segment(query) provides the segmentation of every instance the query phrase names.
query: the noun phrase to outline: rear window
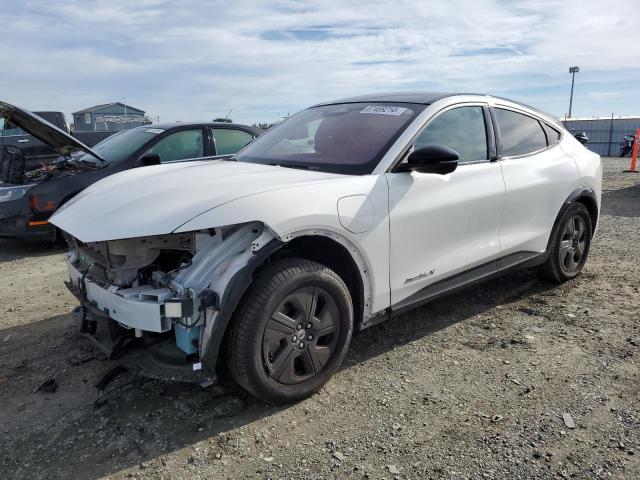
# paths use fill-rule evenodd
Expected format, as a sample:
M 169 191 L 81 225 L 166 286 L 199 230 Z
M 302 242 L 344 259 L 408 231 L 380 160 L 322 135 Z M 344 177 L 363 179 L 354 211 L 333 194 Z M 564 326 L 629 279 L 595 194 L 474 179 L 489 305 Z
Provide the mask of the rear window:
M 253 136 L 245 131 L 227 128 L 212 128 L 211 131 L 212 131 L 215 144 L 216 155 L 222 155 L 235 154 L 241 149 L 253 140 Z
M 539 122 L 532 117 L 509 110 L 496 108 L 495 113 L 500 133 L 501 153 L 504 156 L 515 156 L 529 154 L 547 147 L 547 142 L 545 134 Z

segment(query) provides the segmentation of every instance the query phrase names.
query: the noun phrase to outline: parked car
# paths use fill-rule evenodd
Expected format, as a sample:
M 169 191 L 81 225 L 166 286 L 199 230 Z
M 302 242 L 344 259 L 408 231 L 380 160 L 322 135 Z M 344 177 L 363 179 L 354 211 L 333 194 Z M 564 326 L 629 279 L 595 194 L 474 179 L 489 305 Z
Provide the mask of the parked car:
M 537 267 L 554 283 L 575 279 L 585 264 L 599 215 L 602 170 L 599 156 L 586 149 L 554 118 L 522 104 L 490 96 L 409 93 L 365 96 L 316 105 L 280 123 L 235 155 L 234 160 L 152 166 L 121 173 L 96 183 L 62 207 L 50 221 L 69 234 L 69 287 L 82 303 L 81 329 L 113 356 L 122 355 L 121 362 L 151 377 L 210 384 L 216 380 L 216 368 L 225 364 L 236 381 L 250 393 L 271 404 L 299 400 L 318 390 L 341 366 L 353 333 L 452 291 L 519 267 Z
M 90 148 L 73 136 L 29 112 L 0 101 L 0 117 L 26 131 L 53 149 L 58 155 L 57 159 L 36 169 L 28 169 L 22 151 L 12 146 L 5 146 L 0 167 L 0 237 L 17 237 L 26 236 L 46 240 L 56 239 L 56 228 L 48 222 L 49 217 L 63 204 L 89 185 L 114 173 L 149 164 L 179 162 L 196 159 L 205 159 L 233 154 L 260 134 L 257 130 L 249 126 L 226 123 L 167 123 L 139 127 L 118 132 Z
M 25 158 L 25 169 L 29 170 L 40 167 L 44 164 L 48 164 L 60 155 L 48 145 L 21 128 L 14 124 L 10 121 L 6 122 L 4 118 L 0 117 L 0 162 L 2 162 L 2 158 L 5 146 L 12 146 L 21 150 Z M 40 111 L 33 114 L 71 135 L 87 146 L 91 147 L 116 132 L 71 132 L 69 126 L 63 113 L 56 111 Z

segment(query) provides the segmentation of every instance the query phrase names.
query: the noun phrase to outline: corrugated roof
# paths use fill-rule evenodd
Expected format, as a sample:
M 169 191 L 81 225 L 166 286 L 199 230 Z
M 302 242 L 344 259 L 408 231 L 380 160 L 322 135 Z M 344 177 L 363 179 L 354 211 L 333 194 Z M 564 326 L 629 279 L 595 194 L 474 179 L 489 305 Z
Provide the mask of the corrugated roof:
M 562 119 L 563 122 L 582 121 L 597 121 L 604 120 L 611 121 L 612 117 L 610 116 L 604 116 L 600 117 L 574 117 Z M 619 120 L 640 120 L 640 116 L 614 116 L 613 119 L 614 121 Z
M 103 104 L 97 105 L 83 109 L 79 111 L 73 112 L 72 115 L 80 114 L 89 113 L 101 110 L 107 107 L 114 105 L 120 105 L 129 109 L 134 110 L 138 112 L 144 113 L 144 110 L 139 109 L 128 105 L 126 105 L 120 102 L 111 102 L 113 103 Z

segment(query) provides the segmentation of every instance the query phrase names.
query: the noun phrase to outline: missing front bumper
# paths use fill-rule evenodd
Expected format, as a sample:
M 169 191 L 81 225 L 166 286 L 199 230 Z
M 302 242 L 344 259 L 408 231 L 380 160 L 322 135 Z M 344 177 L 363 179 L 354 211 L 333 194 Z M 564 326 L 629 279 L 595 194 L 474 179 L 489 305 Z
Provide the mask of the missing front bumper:
M 192 355 L 187 355 L 176 346 L 172 337 L 155 341 L 148 341 L 135 337 L 132 330 L 123 328 L 114 320 L 93 306 L 89 305 L 82 305 L 73 312 L 82 333 L 111 360 L 118 363 L 142 376 L 164 381 L 174 381 L 199 385 L 205 387 L 211 385 L 216 382 L 216 375 L 212 372 L 201 362 Z M 65 283 L 70 291 L 82 302 L 80 291 L 70 282 Z

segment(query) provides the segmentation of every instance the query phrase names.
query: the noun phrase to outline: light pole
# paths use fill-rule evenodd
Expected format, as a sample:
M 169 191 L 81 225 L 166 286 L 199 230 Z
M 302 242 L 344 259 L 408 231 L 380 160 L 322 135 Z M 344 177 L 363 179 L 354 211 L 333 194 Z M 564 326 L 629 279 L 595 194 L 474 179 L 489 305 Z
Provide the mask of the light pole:
M 569 68 L 569 73 L 573 74 L 572 75 L 571 91 L 570 98 L 569 111 L 568 115 L 570 119 L 571 118 L 572 108 L 572 104 L 574 85 L 575 73 L 579 72 L 579 70 L 580 70 L 578 66 L 573 66 Z

